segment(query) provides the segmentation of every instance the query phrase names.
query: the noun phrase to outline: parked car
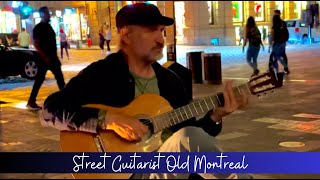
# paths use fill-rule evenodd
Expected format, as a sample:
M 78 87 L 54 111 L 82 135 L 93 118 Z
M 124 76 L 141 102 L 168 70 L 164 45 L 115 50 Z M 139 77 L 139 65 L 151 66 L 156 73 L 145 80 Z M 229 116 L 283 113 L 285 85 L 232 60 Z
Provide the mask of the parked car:
M 13 76 L 17 76 L 19 75 L 24 78 L 31 79 L 35 79 L 39 69 L 40 56 L 36 50 L 34 49 L 28 49 L 16 47 L 9 47 L 2 44 L 1 46 L 0 44 L 0 77 Z
M 285 20 L 289 33 L 289 38 L 288 42 L 291 43 L 297 43 L 306 44 L 308 41 L 308 26 L 305 24 L 299 19 L 288 19 L 290 20 Z M 311 36 L 315 42 L 320 41 L 320 29 L 314 28 L 312 28 L 311 31 Z

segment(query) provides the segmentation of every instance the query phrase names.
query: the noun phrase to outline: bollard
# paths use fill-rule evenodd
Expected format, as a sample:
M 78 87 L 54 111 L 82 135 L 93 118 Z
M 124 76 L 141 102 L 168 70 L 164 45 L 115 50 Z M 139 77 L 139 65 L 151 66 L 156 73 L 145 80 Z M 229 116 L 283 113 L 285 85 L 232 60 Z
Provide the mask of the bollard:
M 191 70 L 192 74 L 192 79 L 193 83 L 203 83 L 202 76 L 202 62 L 201 57 L 202 59 L 202 53 L 204 52 L 191 52 L 187 53 L 187 68 Z
M 202 61 L 203 59 L 202 67 L 203 71 L 202 72 L 202 77 L 205 83 L 210 84 L 221 84 L 222 82 L 221 60 L 221 53 L 206 53 L 202 54 Z

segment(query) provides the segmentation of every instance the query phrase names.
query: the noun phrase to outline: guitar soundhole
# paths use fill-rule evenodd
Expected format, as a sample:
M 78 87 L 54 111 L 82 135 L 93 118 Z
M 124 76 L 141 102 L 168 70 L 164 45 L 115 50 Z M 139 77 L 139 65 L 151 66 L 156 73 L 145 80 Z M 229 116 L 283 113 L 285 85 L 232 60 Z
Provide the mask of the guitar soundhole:
M 154 133 L 154 129 L 153 125 L 151 121 L 147 119 L 139 119 L 140 121 L 141 122 L 145 125 L 147 125 L 151 135 L 152 134 Z

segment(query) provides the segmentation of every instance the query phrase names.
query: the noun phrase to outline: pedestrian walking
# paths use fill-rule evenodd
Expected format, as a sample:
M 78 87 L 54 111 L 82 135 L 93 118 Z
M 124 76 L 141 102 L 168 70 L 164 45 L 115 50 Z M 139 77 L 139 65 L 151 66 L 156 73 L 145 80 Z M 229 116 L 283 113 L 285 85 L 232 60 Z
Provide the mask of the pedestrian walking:
M 36 104 L 36 99 L 38 93 L 43 82 L 44 82 L 47 71 L 50 70 L 54 75 L 60 90 L 64 88 L 65 84 L 63 74 L 61 68 L 61 63 L 57 55 L 56 35 L 51 25 L 49 24 L 50 20 L 50 15 L 48 7 L 44 6 L 39 9 L 39 13 L 41 18 L 41 22 L 36 25 L 33 30 L 33 36 L 34 46 L 39 54 L 42 58 L 42 62 L 38 64 L 39 66 L 38 72 L 27 104 L 27 108 L 31 110 L 39 110 L 42 108 Z
M 243 53 L 244 51 L 244 49 L 248 41 L 249 41 L 249 43 L 247 51 L 247 60 L 248 64 L 252 67 L 253 71 L 253 72 L 252 76 L 257 75 L 258 75 L 260 71 L 259 72 L 257 60 L 260 49 L 260 45 L 264 48 L 261 38 L 261 34 L 257 26 L 256 25 L 254 18 L 251 16 L 247 19 L 247 22 L 245 30 L 245 35 L 243 49 Z
M 61 30 L 60 28 L 60 35 L 59 33 L 60 43 L 60 51 L 61 59 L 63 59 L 63 49 L 65 49 L 68 60 L 69 60 L 68 45 L 68 41 L 67 36 L 62 28 Z
M 111 38 L 112 40 L 112 35 L 111 30 L 109 26 L 110 25 L 106 25 L 106 36 L 105 40 L 106 38 L 107 52 L 106 53 L 107 55 L 111 53 L 110 44 Z
M 280 18 L 281 14 L 280 10 L 274 10 L 274 16 L 279 16 L 279 17 L 281 21 L 281 26 L 283 30 L 281 35 L 282 37 L 282 41 L 284 41 L 284 49 L 281 56 L 285 65 L 284 72 L 287 74 L 291 73 L 290 72 L 288 66 L 288 59 L 286 53 L 286 41 L 288 41 L 289 37 L 289 31 L 288 31 L 286 23 Z M 269 59 L 269 69 L 272 70 L 273 68 L 274 55 L 275 54 L 271 53 Z M 270 39 L 269 43 L 272 44 L 271 36 L 270 34 Z M 271 46 L 270 44 L 270 46 L 269 49 Z M 281 60 L 280 62 L 282 62 Z
M 289 74 L 289 72 L 287 64 L 284 58 L 283 58 L 285 54 L 286 41 L 288 40 L 288 36 L 289 36 L 287 27 L 285 25 L 282 21 L 279 15 L 274 15 L 273 18 L 273 25 L 271 31 L 271 43 L 272 51 L 270 57 L 269 63 L 271 63 L 272 64 L 271 68 L 269 64 L 269 69 L 274 71 L 277 74 L 279 70 L 278 65 L 279 60 L 283 66 L 286 73 Z
M 102 51 L 101 53 L 104 53 L 104 45 L 105 39 L 103 34 L 103 30 L 102 27 L 99 31 L 99 46 Z

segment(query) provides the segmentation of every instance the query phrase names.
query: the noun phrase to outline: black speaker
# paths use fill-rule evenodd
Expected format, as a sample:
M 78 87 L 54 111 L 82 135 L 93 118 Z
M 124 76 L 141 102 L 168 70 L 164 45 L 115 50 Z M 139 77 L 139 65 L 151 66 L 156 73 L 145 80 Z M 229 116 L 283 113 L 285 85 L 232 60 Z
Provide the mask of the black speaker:
M 189 100 L 192 100 L 193 98 L 192 81 L 192 74 L 191 70 L 176 62 L 171 61 L 167 61 L 163 66 L 169 69 L 175 73 L 179 76 L 183 83 Z

